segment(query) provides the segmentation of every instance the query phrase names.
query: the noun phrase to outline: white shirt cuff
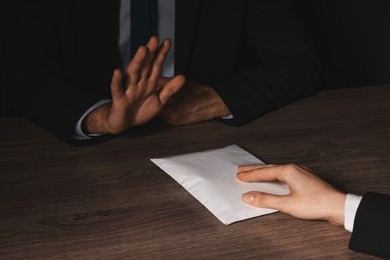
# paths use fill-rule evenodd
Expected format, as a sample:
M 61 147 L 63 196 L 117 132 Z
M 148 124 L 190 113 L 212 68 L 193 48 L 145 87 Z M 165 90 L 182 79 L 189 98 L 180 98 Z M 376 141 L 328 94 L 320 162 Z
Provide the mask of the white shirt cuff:
M 344 213 L 344 225 L 345 229 L 351 232 L 353 231 L 354 222 L 357 210 L 362 199 L 362 196 L 360 196 L 352 194 L 347 194 L 345 202 Z
M 101 134 L 85 134 L 82 130 L 81 126 L 83 121 L 88 114 L 95 109 L 100 106 L 104 104 L 113 101 L 109 99 L 104 99 L 100 101 L 99 101 L 90 107 L 81 117 L 77 123 L 75 129 L 76 134 L 75 138 L 80 140 L 91 139 L 91 137 L 101 136 L 99 135 Z
M 221 118 L 224 119 L 232 119 L 235 117 L 231 114 L 229 115 Z

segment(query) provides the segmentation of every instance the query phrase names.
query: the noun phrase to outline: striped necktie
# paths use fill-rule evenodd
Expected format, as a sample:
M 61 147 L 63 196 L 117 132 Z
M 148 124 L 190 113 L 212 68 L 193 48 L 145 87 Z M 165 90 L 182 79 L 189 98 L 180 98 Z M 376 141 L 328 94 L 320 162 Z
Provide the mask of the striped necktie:
M 130 54 L 132 59 L 135 54 L 139 46 L 146 44 L 152 35 L 156 35 L 156 20 L 157 16 L 156 11 L 156 0 L 131 0 L 131 35 L 130 44 L 131 52 Z

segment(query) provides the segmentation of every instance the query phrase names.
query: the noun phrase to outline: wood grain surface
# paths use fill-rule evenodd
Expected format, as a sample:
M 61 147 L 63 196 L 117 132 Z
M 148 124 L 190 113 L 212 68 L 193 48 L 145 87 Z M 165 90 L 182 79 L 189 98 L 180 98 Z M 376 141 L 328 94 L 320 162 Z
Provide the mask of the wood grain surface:
M 151 162 L 150 158 L 161 157 L 224 147 L 233 144 L 240 146 L 264 161 L 276 164 L 294 162 L 311 168 L 320 176 L 347 193 L 362 194 L 367 191 L 390 194 L 390 86 L 372 86 L 326 91 L 282 108 L 241 127 L 229 126 L 217 121 L 213 121 L 181 127 L 170 127 L 155 123 L 134 129 L 105 142 L 85 147 L 73 147 L 60 141 L 23 118 L 0 119 L 0 259 L 7 259 L 303 259 L 307 258 L 334 259 L 365 259 L 374 257 L 348 250 L 350 233 L 326 222 L 298 220 L 281 213 L 276 213 L 225 226 L 176 182 Z

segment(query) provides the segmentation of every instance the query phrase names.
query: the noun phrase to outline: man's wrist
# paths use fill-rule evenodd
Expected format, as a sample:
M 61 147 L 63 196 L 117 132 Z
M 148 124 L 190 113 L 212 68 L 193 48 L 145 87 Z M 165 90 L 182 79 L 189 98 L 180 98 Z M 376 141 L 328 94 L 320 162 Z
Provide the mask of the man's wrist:
M 108 99 L 104 99 L 96 103 L 87 110 L 81 117 L 77 123 L 75 129 L 76 134 L 78 139 L 90 139 L 91 137 L 98 136 L 105 133 L 90 131 L 93 130 L 92 123 L 91 121 L 95 121 L 97 123 L 98 120 L 96 119 L 98 116 L 97 112 L 102 109 L 103 106 L 107 106 L 112 101 Z M 97 129 L 96 125 L 94 128 Z

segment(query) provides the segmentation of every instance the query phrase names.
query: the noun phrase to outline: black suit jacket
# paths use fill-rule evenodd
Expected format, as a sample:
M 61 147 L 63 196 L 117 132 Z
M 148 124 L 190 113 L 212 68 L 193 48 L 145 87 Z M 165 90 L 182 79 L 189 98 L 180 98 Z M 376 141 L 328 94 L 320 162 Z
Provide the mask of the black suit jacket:
M 210 85 L 222 98 L 234 116 L 228 123 L 239 125 L 250 121 L 272 110 L 305 96 L 315 93 L 318 67 L 314 52 L 299 23 L 288 5 L 282 0 L 176 0 L 175 73 L 184 74 L 189 80 Z M 110 98 L 110 82 L 114 68 L 119 67 L 118 50 L 119 6 L 118 1 L 66 0 L 39 0 L 26 2 L 20 5 L 18 24 L 8 50 L 12 65 L 8 83 L 9 89 L 8 94 L 11 105 L 34 122 L 65 141 L 69 141 L 74 132 L 74 128 L 83 113 L 96 102 L 105 98 Z
M 372 193 L 367 193 L 363 198 L 358 208 L 355 219 L 353 232 L 349 244 L 350 249 L 390 259 L 390 196 Z

